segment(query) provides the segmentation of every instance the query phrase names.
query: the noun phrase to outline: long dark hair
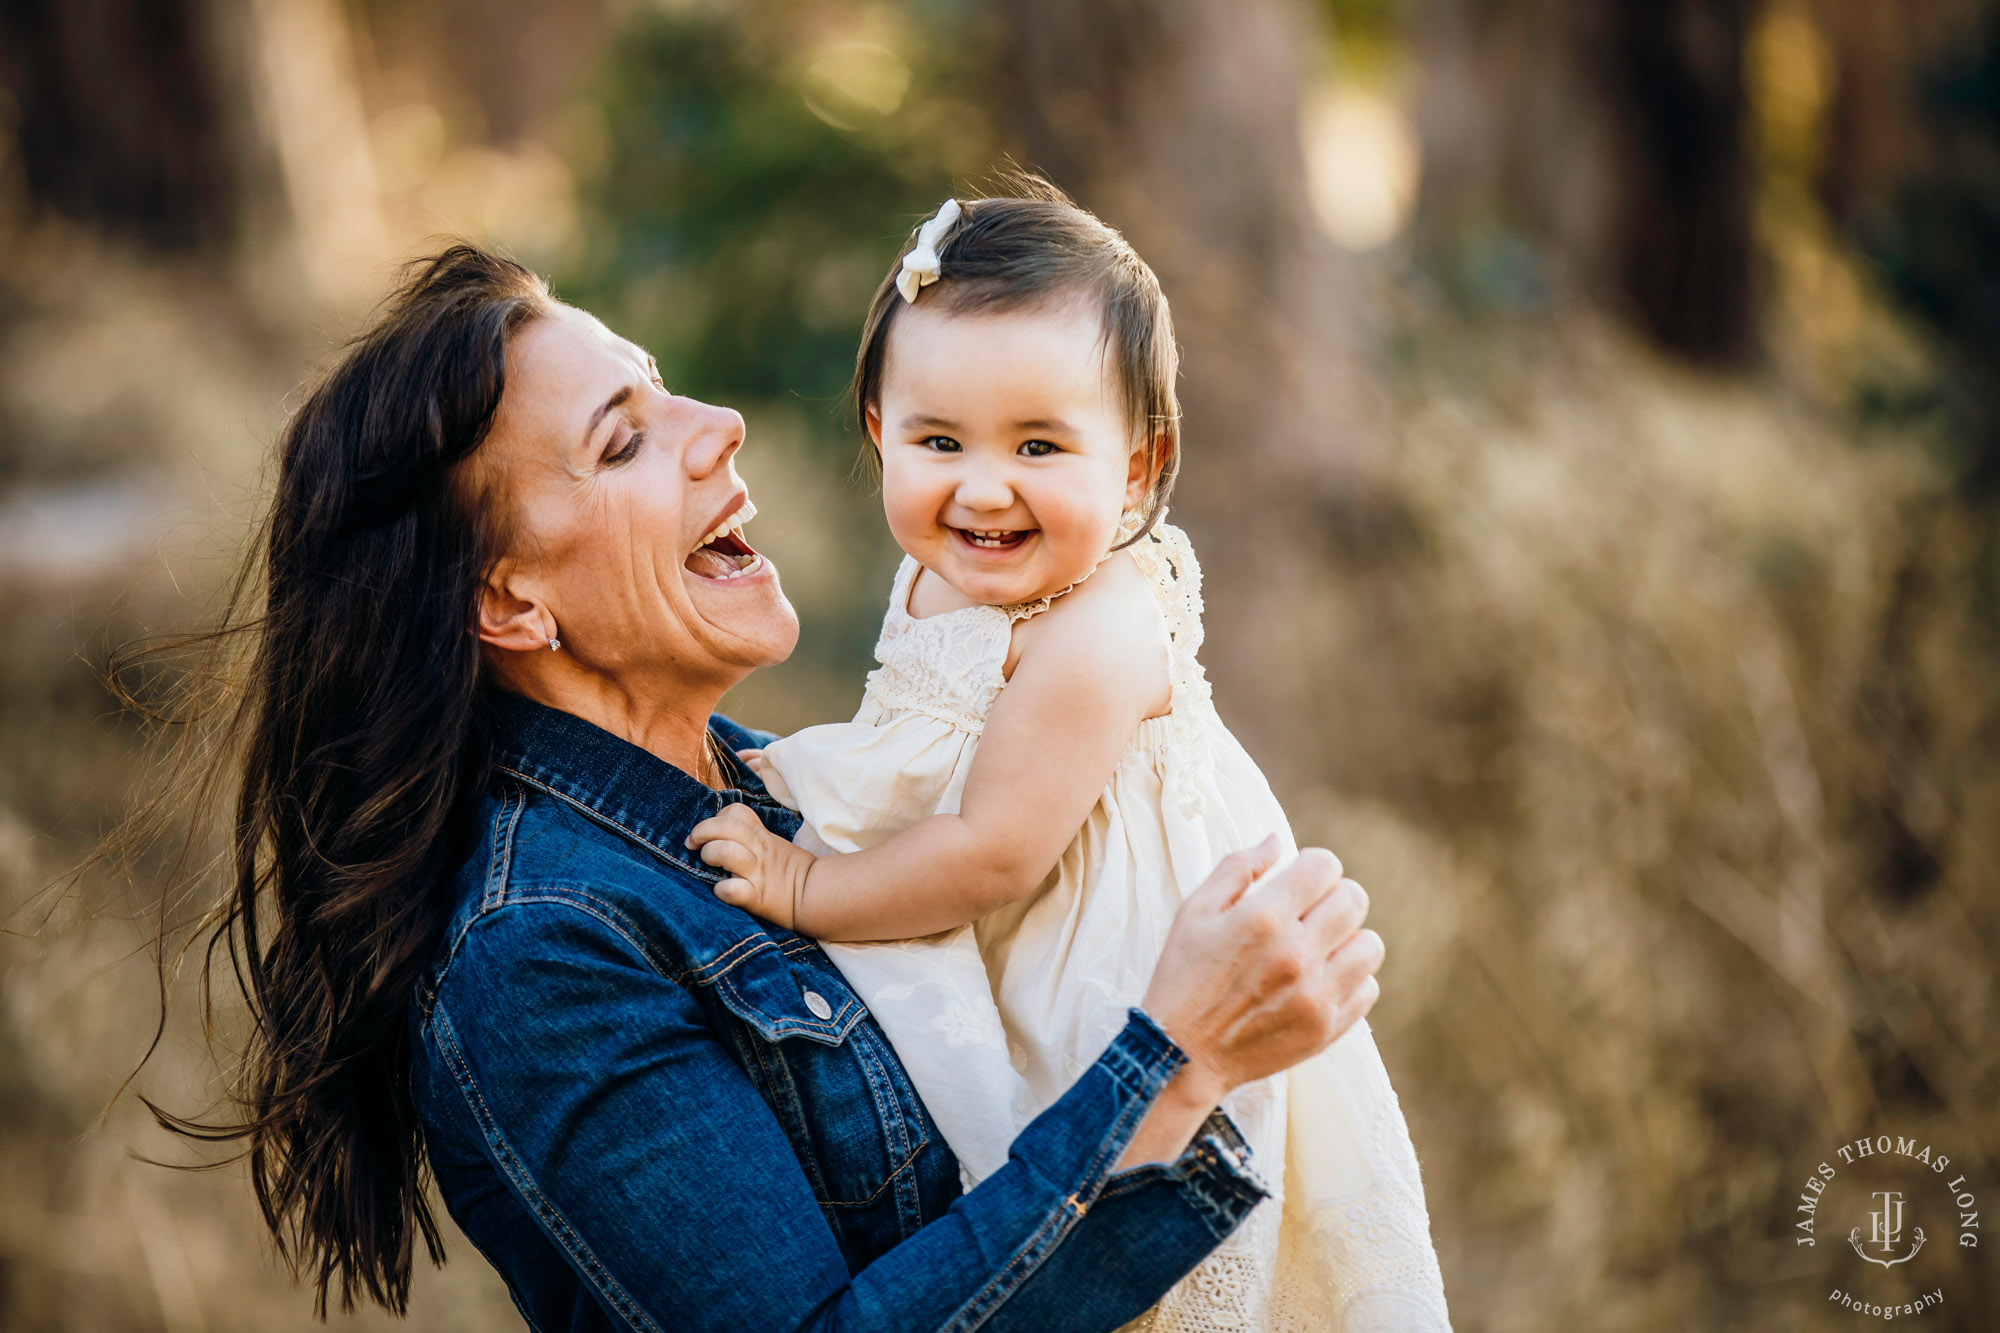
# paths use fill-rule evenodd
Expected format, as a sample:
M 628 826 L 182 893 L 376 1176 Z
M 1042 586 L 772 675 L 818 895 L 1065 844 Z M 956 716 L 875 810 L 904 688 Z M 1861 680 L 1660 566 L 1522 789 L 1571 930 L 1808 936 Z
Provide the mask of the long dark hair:
M 247 1002 L 250 1024 L 227 1115 L 186 1118 L 146 1103 L 168 1129 L 208 1142 L 241 1142 L 263 1216 L 293 1270 L 314 1283 L 322 1317 L 334 1287 L 345 1310 L 361 1295 L 399 1313 L 406 1310 L 417 1237 L 437 1263 L 441 1238 L 425 1197 L 428 1168 L 409 1089 L 408 1003 L 450 909 L 442 880 L 464 855 L 471 808 L 484 788 L 490 763 L 480 704 L 481 653 L 474 630 L 479 587 L 496 553 L 495 504 L 478 492 L 466 462 L 485 438 L 502 397 L 508 339 L 551 303 L 544 282 L 518 264 L 465 244 L 413 264 L 377 316 L 309 390 L 281 433 L 275 494 L 217 628 L 170 646 L 208 651 L 206 666 L 182 681 L 181 708 L 163 712 L 138 698 L 160 642 L 126 651 L 111 667 L 123 697 L 155 718 L 196 723 L 140 825 L 155 831 L 175 812 L 229 809 L 226 890 L 202 922 L 204 1006 L 219 956 Z

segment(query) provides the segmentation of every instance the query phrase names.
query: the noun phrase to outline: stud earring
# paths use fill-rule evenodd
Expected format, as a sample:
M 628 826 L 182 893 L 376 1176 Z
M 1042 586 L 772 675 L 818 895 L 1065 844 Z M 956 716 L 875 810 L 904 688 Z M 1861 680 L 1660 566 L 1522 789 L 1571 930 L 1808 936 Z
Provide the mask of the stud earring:
M 561 645 L 559 638 L 552 637 L 548 639 L 548 646 L 550 650 L 555 651 L 560 649 Z

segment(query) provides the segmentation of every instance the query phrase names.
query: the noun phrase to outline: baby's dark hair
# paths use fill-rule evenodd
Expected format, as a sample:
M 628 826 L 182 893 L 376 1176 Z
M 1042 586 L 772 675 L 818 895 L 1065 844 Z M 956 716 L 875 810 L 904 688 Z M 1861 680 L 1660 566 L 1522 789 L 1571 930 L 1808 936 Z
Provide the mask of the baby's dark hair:
M 1101 346 L 1141 446 L 1152 451 L 1156 480 L 1145 506 L 1143 527 L 1123 545 L 1139 539 L 1158 521 L 1171 492 L 1180 460 L 1180 413 L 1176 390 L 1179 360 L 1169 307 L 1155 274 L 1118 232 L 1078 205 L 1045 178 L 1012 172 L 1001 181 L 1007 195 L 960 201 L 961 216 L 939 245 L 940 277 L 916 298 L 950 313 L 999 312 L 1036 308 L 1069 298 L 1082 299 L 1099 311 Z M 890 331 L 905 302 L 896 283 L 902 260 L 917 244 L 914 227 L 869 306 L 850 389 L 855 413 L 865 435 L 869 410 L 879 403 Z M 880 463 L 873 450 L 863 447 L 872 463 Z

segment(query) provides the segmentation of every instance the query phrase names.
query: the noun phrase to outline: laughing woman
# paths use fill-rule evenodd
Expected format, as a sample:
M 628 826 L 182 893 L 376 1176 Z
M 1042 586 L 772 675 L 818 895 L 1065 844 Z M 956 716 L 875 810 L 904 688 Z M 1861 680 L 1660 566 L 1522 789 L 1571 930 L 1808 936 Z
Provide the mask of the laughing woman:
M 738 414 L 671 393 L 646 355 L 510 262 L 461 246 L 424 262 L 309 394 L 283 433 L 277 493 L 259 546 L 264 606 L 229 632 L 253 643 L 240 723 L 231 890 L 215 916 L 216 939 L 235 951 L 253 1025 L 237 1121 L 182 1130 L 244 1139 L 265 1219 L 321 1298 L 405 1307 L 418 1238 L 437 1256 L 429 1181 L 536 1329 L 1111 1329 L 1143 1311 L 1245 1219 L 1266 1192 L 1219 1102 L 1233 1089 L 1319 1052 L 1372 1005 L 1381 941 L 1360 926 L 1366 898 L 1327 854 L 1308 854 L 1252 895 L 1258 853 L 1227 860 L 1177 917 L 1154 982 L 1104 1054 L 1014 1142 L 1008 1164 L 970 1190 L 882 1032 L 813 941 L 765 924 L 714 896 L 717 874 L 683 849 L 692 826 L 732 802 L 789 836 L 797 822 L 733 755 L 768 738 L 711 713 L 727 689 L 793 650 L 797 625 L 774 568 L 743 539 L 749 499 L 732 466 L 744 434 Z

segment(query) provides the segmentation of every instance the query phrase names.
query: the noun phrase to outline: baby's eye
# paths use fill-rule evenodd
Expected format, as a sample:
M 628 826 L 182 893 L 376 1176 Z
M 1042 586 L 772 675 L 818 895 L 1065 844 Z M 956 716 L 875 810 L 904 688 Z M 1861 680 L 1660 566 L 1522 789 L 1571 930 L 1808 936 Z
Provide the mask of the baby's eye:
M 1059 452 L 1059 446 L 1046 440 L 1030 440 L 1021 446 L 1019 452 L 1027 457 L 1044 457 Z
M 936 452 L 951 453 L 960 453 L 962 448 L 959 442 L 949 436 L 935 435 L 924 438 L 920 443 Z

